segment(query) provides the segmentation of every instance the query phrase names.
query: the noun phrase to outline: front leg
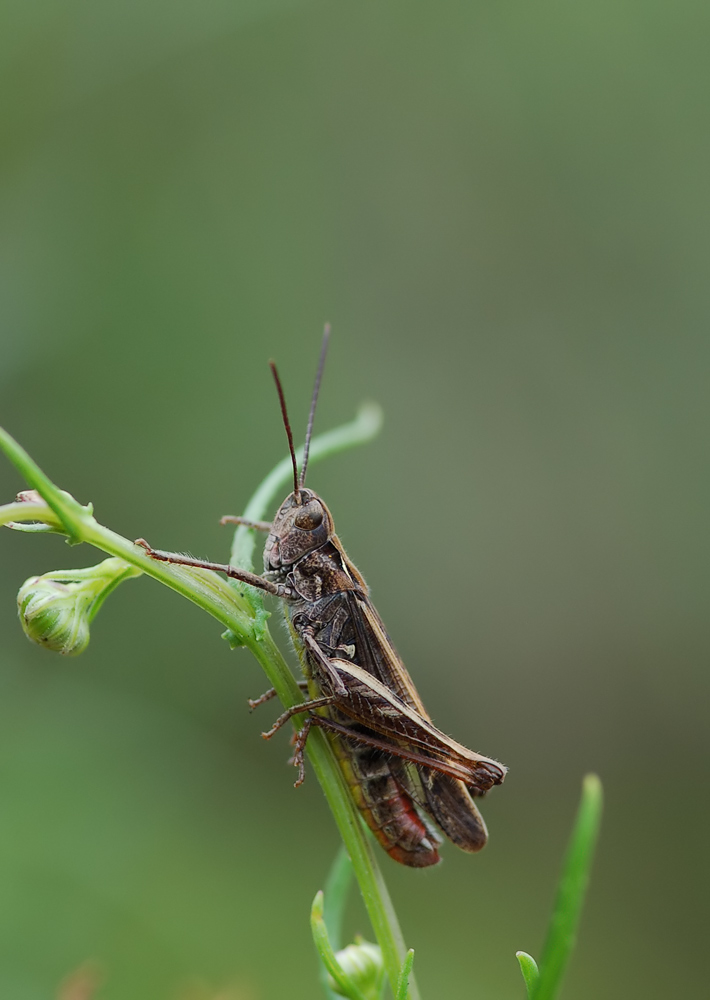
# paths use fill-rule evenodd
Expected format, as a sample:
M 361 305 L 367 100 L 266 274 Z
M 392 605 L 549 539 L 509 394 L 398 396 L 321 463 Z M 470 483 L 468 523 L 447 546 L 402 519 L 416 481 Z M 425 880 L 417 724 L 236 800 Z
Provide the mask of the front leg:
M 341 699 L 347 697 L 348 691 L 343 681 L 329 659 L 320 647 L 315 638 L 313 629 L 309 627 L 302 630 L 301 634 L 304 644 L 326 678 L 335 696 Z
M 144 548 L 153 559 L 164 562 L 223 573 L 233 579 L 243 582 L 281 598 L 289 598 L 292 594 L 291 589 L 283 584 L 275 584 L 254 573 L 226 564 L 219 564 L 187 556 L 177 553 L 172 553 L 153 549 L 145 539 L 139 538 L 133 543 Z

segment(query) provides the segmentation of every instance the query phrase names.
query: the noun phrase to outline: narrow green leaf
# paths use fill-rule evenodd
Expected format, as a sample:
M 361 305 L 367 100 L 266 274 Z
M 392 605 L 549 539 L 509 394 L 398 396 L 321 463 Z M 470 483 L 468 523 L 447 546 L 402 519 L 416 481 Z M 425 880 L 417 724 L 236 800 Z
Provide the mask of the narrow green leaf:
M 327 878 L 324 898 L 323 917 L 328 937 L 334 951 L 338 951 L 342 946 L 342 929 L 345 908 L 349 891 L 353 878 L 353 869 L 345 847 L 341 846 L 336 855 Z M 320 965 L 320 979 L 325 994 L 328 1000 L 338 1000 L 330 987 L 327 969 L 321 960 Z
M 534 959 L 530 955 L 523 951 L 517 951 L 516 955 L 526 986 L 528 1000 L 532 1000 L 536 988 L 539 980 L 539 972 L 537 964 Z
M 395 1000 L 410 1000 L 409 985 L 409 978 L 412 970 L 414 958 L 414 949 L 409 949 L 402 966 L 395 996 Z
M 324 920 L 329 937 L 335 952 L 343 946 L 342 933 L 344 913 L 353 879 L 353 870 L 351 862 L 345 847 L 341 846 L 338 851 L 332 865 L 326 882 L 324 904 Z
M 586 776 L 583 782 L 581 799 L 565 859 L 546 940 L 541 957 L 539 982 L 534 993 L 534 1000 L 555 1000 L 566 967 L 575 944 L 577 931 L 587 887 L 601 820 L 602 808 L 602 786 L 599 778 L 593 774 Z
M 322 962 L 335 983 L 340 994 L 350 1000 L 367 1000 L 357 987 L 344 972 L 337 960 L 334 950 L 331 944 L 323 917 L 324 893 L 319 890 L 314 899 L 311 912 L 311 926 L 314 942 Z

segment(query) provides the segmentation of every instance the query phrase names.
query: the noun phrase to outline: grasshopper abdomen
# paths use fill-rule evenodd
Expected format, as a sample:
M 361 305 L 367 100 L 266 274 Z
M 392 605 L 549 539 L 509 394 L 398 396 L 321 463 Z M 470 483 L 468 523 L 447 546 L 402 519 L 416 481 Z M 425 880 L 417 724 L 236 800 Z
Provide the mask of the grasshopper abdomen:
M 440 857 L 437 849 L 439 840 L 432 828 L 423 819 L 407 789 L 407 777 L 400 762 L 388 757 L 384 752 L 341 736 L 331 738 L 331 743 L 354 800 L 364 819 L 387 854 L 396 861 L 410 867 L 427 867 L 438 863 Z

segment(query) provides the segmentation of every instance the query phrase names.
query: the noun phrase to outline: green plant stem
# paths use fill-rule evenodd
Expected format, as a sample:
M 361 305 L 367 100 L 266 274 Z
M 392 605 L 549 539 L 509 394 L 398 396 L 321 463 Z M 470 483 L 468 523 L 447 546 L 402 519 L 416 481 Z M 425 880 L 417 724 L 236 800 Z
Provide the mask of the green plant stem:
M 0 525 L 6 525 L 13 522 L 32 521 L 41 521 L 45 526 L 64 531 L 62 523 L 49 506 L 43 503 L 26 503 L 14 502 L 0 507 Z
M 53 513 L 52 524 L 58 523 L 65 531 L 70 540 L 80 541 L 80 525 L 88 509 L 81 507 L 73 497 L 57 488 L 27 453 L 4 429 L 0 427 L 0 447 L 15 466 L 25 477 L 30 485 L 39 492 Z M 16 520 L 25 520 L 21 516 Z
M 112 577 L 109 583 L 106 584 L 94 600 L 87 615 L 89 622 L 93 620 L 108 596 L 125 580 L 135 576 L 141 575 L 141 571 L 136 567 L 129 564 L 125 566 L 122 572 Z
M 253 652 L 285 707 L 291 707 L 303 699 L 295 679 L 267 629 L 255 630 L 255 600 L 210 571 L 165 564 L 152 559 L 144 549 L 97 522 L 89 507 L 83 507 L 53 484 L 24 450 L 0 428 L 0 447 L 48 505 L 43 512 L 41 504 L 11 503 L 0 509 L 0 522 L 42 520 L 55 527 L 59 523 L 74 541 L 84 541 L 111 555 L 119 557 L 193 602 L 215 618 Z M 396 993 L 401 968 L 406 952 L 402 933 L 369 838 L 326 736 L 318 729 L 309 736 L 307 751 L 312 768 L 324 792 L 349 855 L 374 932 L 381 949 L 392 991 Z M 379 409 L 371 405 L 362 409 L 354 422 L 313 440 L 311 447 L 311 461 L 367 440 L 378 431 L 381 418 Z M 258 489 L 244 514 L 257 520 L 283 479 L 285 462 L 277 467 Z M 243 567 L 245 558 L 250 558 L 247 541 L 251 529 L 237 529 L 233 557 Z M 409 993 L 411 1000 L 420 1000 L 416 985 L 410 978 Z
M 397 987 L 400 969 L 406 953 L 403 937 L 392 902 L 371 845 L 371 841 L 364 827 L 327 738 L 321 730 L 312 730 L 308 740 L 307 749 L 309 760 L 329 804 L 349 856 L 376 937 L 382 951 L 388 978 L 394 992 Z M 283 704 L 287 707 L 302 702 L 302 695 L 293 676 L 270 635 L 268 631 L 261 642 L 250 641 L 246 643 L 262 666 Z M 416 984 L 410 979 L 410 1000 L 419 1000 Z

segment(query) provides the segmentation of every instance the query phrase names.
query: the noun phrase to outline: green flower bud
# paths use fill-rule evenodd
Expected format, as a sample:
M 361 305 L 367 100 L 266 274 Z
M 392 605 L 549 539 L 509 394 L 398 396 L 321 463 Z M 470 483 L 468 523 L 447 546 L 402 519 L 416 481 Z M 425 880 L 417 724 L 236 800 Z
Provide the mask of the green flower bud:
M 349 945 L 335 954 L 338 963 L 351 982 L 355 985 L 365 997 L 376 999 L 380 996 L 385 969 L 380 947 L 357 936 L 354 944 Z M 337 985 L 329 975 L 329 983 L 332 990 L 340 996 Z
M 89 643 L 91 622 L 106 596 L 123 580 L 140 574 L 140 570 L 121 559 L 110 558 L 95 566 L 80 570 L 55 571 L 27 579 L 18 593 L 18 612 L 23 630 L 31 640 L 47 648 L 65 655 L 76 655 L 82 652 Z
M 18 594 L 18 610 L 23 630 L 30 639 L 50 649 L 65 655 L 73 655 L 82 652 L 89 643 L 89 622 L 87 612 L 92 600 L 81 593 L 81 587 L 77 584 L 64 584 L 56 580 L 33 576 L 25 582 Z

